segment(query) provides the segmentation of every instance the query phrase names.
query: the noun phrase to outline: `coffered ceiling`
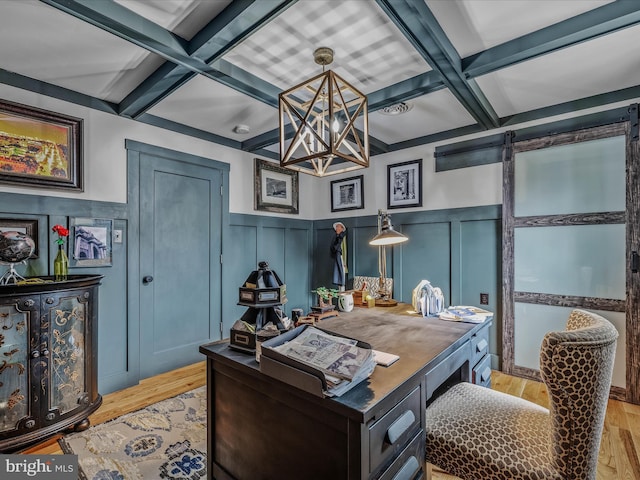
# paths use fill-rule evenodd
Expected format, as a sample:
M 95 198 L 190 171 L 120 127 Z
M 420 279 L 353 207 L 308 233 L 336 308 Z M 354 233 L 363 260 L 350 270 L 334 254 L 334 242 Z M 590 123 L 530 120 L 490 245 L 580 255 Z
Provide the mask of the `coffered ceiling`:
M 278 93 L 322 71 L 313 59 L 313 51 L 322 45 L 336 52 L 331 69 L 368 96 L 372 155 L 561 114 L 640 97 L 640 1 L 633 0 L 255 0 L 0 0 L 0 82 L 163 127 L 278 160 Z M 401 101 L 411 108 L 402 115 L 383 114 L 385 108 L 393 111 Z M 234 133 L 235 125 L 248 125 L 250 133 Z

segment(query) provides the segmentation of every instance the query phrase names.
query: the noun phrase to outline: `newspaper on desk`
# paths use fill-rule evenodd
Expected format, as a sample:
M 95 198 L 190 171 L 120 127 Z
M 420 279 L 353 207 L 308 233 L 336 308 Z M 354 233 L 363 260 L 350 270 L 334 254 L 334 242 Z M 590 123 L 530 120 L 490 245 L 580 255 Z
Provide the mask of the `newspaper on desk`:
M 373 354 L 371 349 L 357 346 L 357 340 L 332 335 L 313 327 L 309 327 L 292 340 L 274 348 L 278 352 L 288 357 L 313 367 L 323 372 L 327 383 L 327 396 L 340 396 L 354 386 L 371 375 L 376 365 Z
M 489 318 L 493 318 L 493 313 L 475 306 L 451 306 L 439 314 L 439 318 L 443 320 L 473 323 L 483 323 Z

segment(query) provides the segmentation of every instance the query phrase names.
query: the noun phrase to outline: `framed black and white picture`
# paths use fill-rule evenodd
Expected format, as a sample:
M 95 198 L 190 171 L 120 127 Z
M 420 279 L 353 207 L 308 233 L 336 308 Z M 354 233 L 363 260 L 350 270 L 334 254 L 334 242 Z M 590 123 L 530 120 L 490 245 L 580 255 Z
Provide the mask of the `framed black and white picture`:
M 34 259 L 38 258 L 38 221 L 29 219 L 10 219 L 2 218 L 0 221 L 0 232 L 13 231 L 28 235 L 33 241 L 35 245 L 34 251 L 29 258 Z
M 109 219 L 75 218 L 71 218 L 71 222 L 73 243 L 70 247 L 71 257 L 69 260 L 69 266 L 74 267 L 100 267 L 112 265 L 112 236 L 113 220 Z
M 340 180 L 331 181 L 331 212 L 364 208 L 363 174 L 362 175 Z
M 422 159 L 411 161 L 390 165 L 388 165 L 388 170 L 387 181 L 388 185 L 387 198 L 387 208 L 391 209 L 395 208 L 418 207 L 422 206 Z
M 280 167 L 273 162 L 255 158 L 255 209 L 257 210 L 280 213 L 298 214 L 299 189 L 298 182 L 298 172 Z

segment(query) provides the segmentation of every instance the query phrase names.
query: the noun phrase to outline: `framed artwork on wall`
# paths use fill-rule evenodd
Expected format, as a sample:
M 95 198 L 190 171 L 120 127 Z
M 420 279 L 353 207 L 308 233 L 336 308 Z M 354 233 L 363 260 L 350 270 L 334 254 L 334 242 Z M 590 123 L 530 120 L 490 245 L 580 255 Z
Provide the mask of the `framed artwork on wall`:
M 280 167 L 273 162 L 255 158 L 255 183 L 254 187 L 255 199 L 255 210 L 279 213 L 298 214 L 299 193 L 298 178 L 298 172 Z
M 0 182 L 21 186 L 30 186 L 77 190 L 82 191 L 82 119 L 67 116 L 10 102 L 0 101 Z
M 416 207 L 422 206 L 422 159 L 411 161 L 390 165 L 388 165 L 387 185 L 387 209 L 395 208 Z
M 35 243 L 35 247 L 30 259 L 34 259 L 38 258 L 38 220 L 22 219 L 12 219 L 0 218 L 0 232 L 9 231 L 16 231 L 20 233 L 28 235 Z
M 69 267 L 100 267 L 112 265 L 112 234 L 113 220 L 107 219 L 77 218 L 72 218 L 71 221 L 73 243 L 70 247 L 70 252 Z
M 363 174 L 362 175 L 340 180 L 331 181 L 331 212 L 364 208 Z

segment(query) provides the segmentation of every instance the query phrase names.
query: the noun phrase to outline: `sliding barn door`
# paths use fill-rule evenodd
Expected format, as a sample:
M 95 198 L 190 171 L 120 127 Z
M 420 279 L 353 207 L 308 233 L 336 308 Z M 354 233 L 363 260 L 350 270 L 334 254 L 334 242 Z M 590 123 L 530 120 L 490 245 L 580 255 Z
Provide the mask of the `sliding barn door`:
M 629 237 L 638 224 L 627 213 L 627 177 L 629 136 L 626 122 L 608 126 L 511 143 L 505 148 L 503 207 L 504 329 L 503 338 L 504 370 L 513 374 L 535 378 L 539 376 L 539 354 L 542 338 L 547 331 L 563 329 L 572 308 L 582 308 L 598 313 L 611 321 L 620 332 L 612 383 L 614 396 L 624 400 L 632 400 L 627 394 L 628 377 L 627 344 L 628 325 L 635 321 L 631 315 L 628 323 L 627 282 L 632 252 L 628 251 Z

